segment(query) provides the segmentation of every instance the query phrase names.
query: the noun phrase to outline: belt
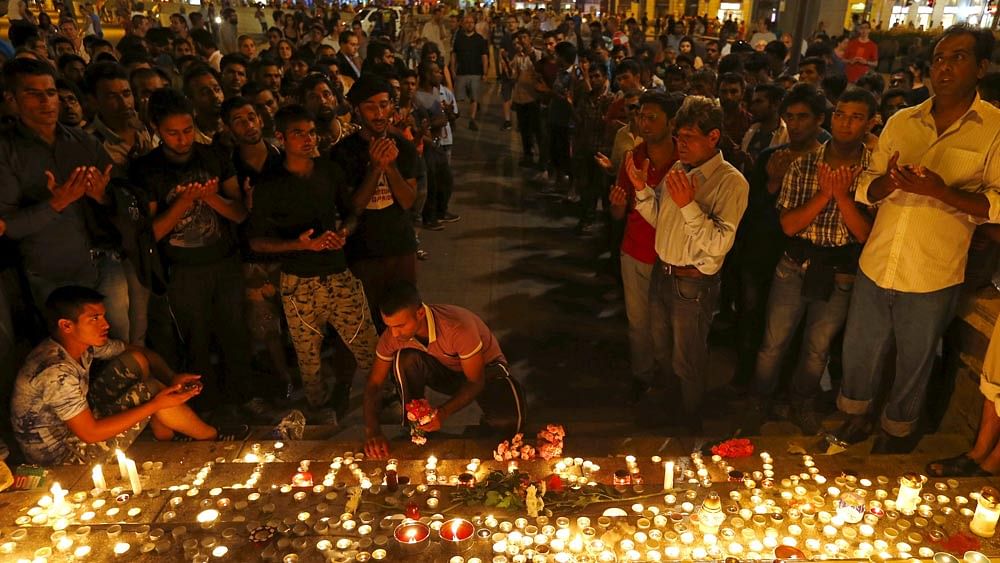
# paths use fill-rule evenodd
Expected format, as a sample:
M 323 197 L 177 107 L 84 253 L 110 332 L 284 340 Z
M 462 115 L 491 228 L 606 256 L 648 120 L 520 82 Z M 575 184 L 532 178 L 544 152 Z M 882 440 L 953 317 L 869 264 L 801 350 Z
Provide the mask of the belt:
M 671 275 L 679 277 L 698 278 L 711 277 L 708 275 L 703 273 L 694 266 L 678 266 L 664 263 L 660 263 L 663 273 L 669 276 Z

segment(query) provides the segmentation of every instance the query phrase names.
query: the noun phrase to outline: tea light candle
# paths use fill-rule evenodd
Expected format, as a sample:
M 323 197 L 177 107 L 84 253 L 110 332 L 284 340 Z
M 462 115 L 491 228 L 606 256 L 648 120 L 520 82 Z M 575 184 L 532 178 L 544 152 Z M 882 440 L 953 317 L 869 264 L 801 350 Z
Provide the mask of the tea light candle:
M 674 460 L 664 462 L 664 473 L 663 490 L 672 490 L 674 487 Z
M 196 520 L 201 524 L 202 528 L 208 529 L 214 526 L 219 517 L 219 511 L 214 509 L 209 509 L 201 512 L 196 516 Z
M 977 502 L 977 506 L 969 526 L 970 530 L 976 535 L 987 538 L 995 536 L 998 520 L 1000 517 L 1000 493 L 993 487 L 986 486 L 979 493 Z
M 131 544 L 124 542 L 117 542 L 114 546 L 113 551 L 116 556 L 121 556 L 128 552 L 131 548 Z
M 423 551 L 427 547 L 430 534 L 430 530 L 428 526 L 418 521 L 406 521 L 396 527 L 393 535 L 401 550 L 406 554 L 417 554 Z M 428 461 L 435 458 L 431 457 Z

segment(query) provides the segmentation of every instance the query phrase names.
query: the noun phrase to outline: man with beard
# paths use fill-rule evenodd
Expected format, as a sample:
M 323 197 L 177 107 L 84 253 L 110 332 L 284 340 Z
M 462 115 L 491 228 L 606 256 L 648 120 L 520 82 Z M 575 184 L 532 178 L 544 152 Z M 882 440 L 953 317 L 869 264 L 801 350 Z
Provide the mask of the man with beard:
M 85 117 L 81 103 L 82 94 L 76 85 L 64 79 L 60 79 L 56 81 L 57 94 L 59 101 L 59 115 L 58 120 L 60 124 L 70 127 L 86 127 Z
M 752 116 L 744 107 L 744 100 L 746 83 L 742 75 L 734 73 L 724 73 L 719 77 L 718 96 L 724 115 L 723 133 L 733 142 L 740 142 L 750 127 L 752 120 Z
M 784 89 L 775 84 L 763 84 L 755 87 L 753 97 L 750 104 L 750 112 L 754 121 L 741 141 L 741 150 L 747 154 L 753 162 L 765 148 L 781 145 L 787 143 L 788 139 L 787 127 L 778 114 L 780 104 L 785 94 Z
M 274 116 L 278 109 L 278 101 L 275 95 L 270 89 L 263 86 L 257 82 L 250 82 L 243 87 L 241 92 L 243 96 L 250 100 L 254 105 L 256 112 L 262 123 L 262 133 L 265 140 L 276 146 L 280 146 L 275 137 Z
M 272 60 L 267 58 L 258 58 L 258 63 L 254 71 L 254 80 L 262 86 L 272 91 L 276 99 L 280 99 L 281 86 L 283 73 L 280 65 Z
M 408 213 L 416 198 L 417 153 L 412 143 L 390 131 L 390 118 L 394 112 L 389 83 L 380 77 L 366 75 L 356 82 L 347 96 L 354 109 L 356 121 L 363 128 L 334 146 L 330 156 L 344 172 L 344 179 L 351 190 L 354 213 L 359 216 L 357 229 L 347 242 L 345 249 L 351 269 L 362 281 L 370 304 L 377 303 L 388 285 L 400 280 L 416 282 L 416 238 Z
M 284 396 L 291 393 L 291 378 L 281 332 L 281 312 L 278 289 L 280 284 L 278 278 L 279 268 L 274 256 L 255 253 L 249 248 L 247 232 L 240 232 L 243 239 L 243 269 L 245 285 L 247 327 L 255 349 L 264 349 L 276 373 L 285 387 Z M 262 132 L 262 121 L 252 101 L 242 96 L 237 96 L 224 101 L 221 112 L 225 130 L 235 143 L 232 158 L 236 173 L 237 182 L 243 192 L 246 207 L 252 211 L 254 202 L 253 196 L 263 176 L 281 167 L 282 153 L 272 144 L 264 140 Z M 261 415 L 263 411 L 259 401 L 251 399 L 250 406 L 254 414 Z
M 301 104 L 314 116 L 317 133 L 319 137 L 319 151 L 325 154 L 342 134 L 341 125 L 336 116 L 337 112 L 338 99 L 334 92 L 333 87 L 327 76 L 321 73 L 313 73 L 308 76 L 299 84 L 298 97 Z
M 220 157 L 217 149 L 195 141 L 196 129 L 193 107 L 185 96 L 172 88 L 153 92 L 149 108 L 151 118 L 162 145 L 135 161 L 129 172 L 131 183 L 145 190 L 150 201 L 149 212 L 153 219 L 153 233 L 170 268 L 167 292 L 181 340 L 186 346 L 187 368 L 203 375 L 206 387 L 201 397 L 208 409 L 218 406 L 220 395 L 242 402 L 250 398 L 252 389 L 247 351 L 249 345 L 243 311 L 243 278 L 232 226 L 243 222 L 247 215 L 232 163 Z M 216 352 L 220 353 L 225 376 L 222 382 L 211 360 Z M 170 319 L 150 319 L 154 322 L 170 323 Z
M 171 84 L 169 78 L 163 70 L 158 68 L 152 69 L 138 69 L 130 75 L 130 79 L 133 95 L 137 101 L 136 108 L 138 114 L 141 120 L 147 127 L 151 127 L 148 114 L 148 101 L 153 92 L 167 87 Z
M 320 372 L 320 359 L 325 325 L 330 324 L 351 351 L 359 368 L 367 370 L 373 363 L 376 335 L 362 284 L 348 269 L 343 249 L 346 241 L 355 234 L 357 206 L 337 164 L 319 156 L 315 123 L 308 111 L 302 106 L 293 105 L 281 109 L 276 116 L 277 132 L 285 147 L 283 164 L 263 176 L 257 189 L 250 226 L 250 244 L 254 252 L 279 256 L 281 267 L 280 285 L 284 310 L 311 412 L 307 416 L 315 423 L 330 419 L 332 415 L 324 408 L 331 399 L 348 398 L 353 373 L 343 373 L 332 390 L 324 384 Z
M 210 67 L 199 65 L 189 70 L 184 76 L 184 92 L 190 99 L 194 107 L 195 127 L 195 139 L 198 143 L 209 145 L 213 143 L 214 136 L 222 130 L 222 124 L 220 116 L 221 105 L 224 100 L 224 96 L 216 74 Z
M 87 127 L 87 131 L 93 134 L 99 139 L 120 172 L 124 173 L 130 161 L 151 151 L 154 147 L 153 137 L 140 120 L 135 109 L 135 100 L 132 89 L 124 69 L 115 63 L 101 62 L 90 66 L 85 76 L 85 84 L 91 105 L 96 111 L 93 122 Z
M 221 84 L 225 98 L 229 98 L 240 95 L 241 88 L 247 83 L 249 62 L 242 54 L 236 53 L 232 53 L 224 56 L 220 62 L 221 74 Z

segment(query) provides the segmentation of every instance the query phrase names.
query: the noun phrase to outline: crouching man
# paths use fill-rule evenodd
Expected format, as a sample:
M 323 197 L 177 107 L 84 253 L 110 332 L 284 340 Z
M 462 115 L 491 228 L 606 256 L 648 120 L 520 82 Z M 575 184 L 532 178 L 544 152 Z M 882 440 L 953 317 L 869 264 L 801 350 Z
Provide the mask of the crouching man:
M 109 324 L 105 317 L 104 296 L 98 292 L 81 286 L 65 286 L 52 291 L 45 304 L 50 335 L 29 354 L 16 379 L 11 406 L 13 430 L 28 462 L 44 465 L 101 462 L 117 448 L 127 449 L 148 423 L 157 439 L 170 441 L 177 432 L 201 441 L 217 439 L 219 432 L 201 420 L 185 403 L 201 391 L 200 375 L 174 374 L 161 358 L 152 351 L 108 338 Z M 91 374 L 91 366 L 95 360 L 101 361 Z
M 390 373 L 404 408 L 409 401 L 423 398 L 426 386 L 451 397 L 438 407 L 435 417 L 421 428 L 429 433 L 439 430 L 446 419 L 472 402 L 477 402 L 483 411 L 483 424 L 508 436 L 520 431 L 523 425 L 525 402 L 520 386 L 509 373 L 507 362 L 493 333 L 477 315 L 459 306 L 424 304 L 416 288 L 408 282 L 398 282 L 388 290 L 380 305 L 380 311 L 387 328 L 382 334 L 376 348 L 376 359 L 367 381 L 364 404 L 366 435 L 365 451 L 368 456 L 381 459 L 389 456 L 388 442 L 381 431 L 379 421 L 382 387 Z

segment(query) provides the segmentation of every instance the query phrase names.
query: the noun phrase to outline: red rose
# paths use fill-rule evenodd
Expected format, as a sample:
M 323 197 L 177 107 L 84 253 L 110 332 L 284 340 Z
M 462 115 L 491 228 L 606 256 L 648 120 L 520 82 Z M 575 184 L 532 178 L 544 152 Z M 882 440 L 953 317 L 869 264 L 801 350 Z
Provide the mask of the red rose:
M 549 491 L 557 492 L 562 492 L 564 489 L 562 478 L 554 474 L 549 476 L 546 480 L 546 489 Z

